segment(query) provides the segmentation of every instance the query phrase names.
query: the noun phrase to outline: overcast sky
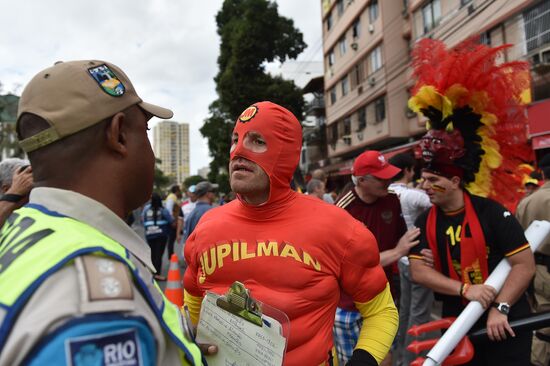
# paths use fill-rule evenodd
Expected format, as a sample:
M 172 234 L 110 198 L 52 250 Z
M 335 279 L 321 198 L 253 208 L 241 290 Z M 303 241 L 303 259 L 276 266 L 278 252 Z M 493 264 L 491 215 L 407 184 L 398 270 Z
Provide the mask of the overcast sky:
M 173 120 L 190 123 L 191 157 L 191 173 L 195 174 L 198 169 L 208 165 L 210 158 L 205 140 L 201 136 L 199 130 L 208 114 L 208 106 L 216 97 L 213 78 L 217 72 L 217 59 L 219 47 L 219 39 L 216 32 L 215 15 L 221 7 L 222 0 L 185 1 L 181 0 L 126 0 L 86 2 L 75 0 L 0 0 L 2 32 L 0 47 L 0 81 L 3 85 L 2 94 L 9 92 L 20 95 L 22 88 L 37 72 L 59 60 L 92 59 L 103 59 L 120 66 L 129 76 L 142 99 L 172 109 L 175 114 Z M 269 71 L 280 73 L 282 69 L 288 77 L 299 78 L 301 82 L 310 76 L 303 62 L 312 61 L 322 61 L 320 0 L 278 0 L 280 14 L 293 19 L 296 27 L 302 31 L 308 47 L 299 58 L 297 63 L 287 64 L 282 68 L 278 65 L 269 65 Z M 322 73 L 322 67 L 318 62 L 316 69 Z

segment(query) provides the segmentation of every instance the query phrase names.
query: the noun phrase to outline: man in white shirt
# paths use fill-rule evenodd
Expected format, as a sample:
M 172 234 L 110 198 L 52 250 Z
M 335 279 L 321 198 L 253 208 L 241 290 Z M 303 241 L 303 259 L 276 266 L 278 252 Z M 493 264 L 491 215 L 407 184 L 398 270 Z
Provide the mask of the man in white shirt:
M 405 256 L 399 260 L 398 265 L 400 276 L 401 295 L 400 299 L 399 324 L 396 353 L 393 358 L 393 365 L 409 365 L 418 356 L 406 350 L 413 338 L 405 332 L 412 326 L 425 323 L 430 321 L 430 312 L 433 301 L 433 292 L 429 289 L 413 282 L 410 277 L 409 259 Z M 414 169 L 416 161 L 410 153 L 405 152 L 396 155 L 389 159 L 390 164 L 400 168 L 401 172 L 394 177 L 394 181 L 389 187 L 389 191 L 395 193 L 399 198 L 404 219 L 408 230 L 414 227 L 414 223 L 419 214 L 432 206 L 429 198 L 424 191 L 410 187 L 409 184 L 413 181 L 415 173 Z
M 179 251 L 179 246 L 180 242 L 183 246 L 184 243 L 182 242 L 184 225 L 185 221 L 189 216 L 196 206 L 197 197 L 195 193 L 196 185 L 191 185 L 187 190 L 187 199 L 183 201 L 179 215 L 177 219 L 177 232 L 176 241 L 178 244 L 178 249 Z M 178 252 L 178 256 L 183 255 L 183 247 L 182 251 Z

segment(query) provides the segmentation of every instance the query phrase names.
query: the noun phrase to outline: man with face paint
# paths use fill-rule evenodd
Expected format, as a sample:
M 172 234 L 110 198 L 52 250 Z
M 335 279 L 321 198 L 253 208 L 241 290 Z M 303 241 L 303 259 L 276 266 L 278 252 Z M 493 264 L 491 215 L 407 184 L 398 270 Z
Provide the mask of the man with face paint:
M 409 257 L 411 274 L 414 282 L 432 289 L 440 295 L 435 297 L 442 301 L 442 317 L 457 317 L 469 301 L 478 301 L 487 311 L 477 324 L 477 328 L 486 326 L 490 340 L 499 342 L 499 352 L 495 352 L 495 342 L 484 348 L 476 346 L 475 360 L 470 365 L 513 365 L 528 364 L 530 348 L 529 332 L 516 333 L 509 327 L 509 321 L 526 316 L 530 313 L 525 292 L 533 273 L 533 254 L 518 222 L 511 213 L 495 201 L 468 194 L 462 187 L 461 176 L 446 171 L 445 166 L 431 165 L 430 169 L 423 169 L 421 188 L 425 190 L 434 206 L 418 218 L 415 225 L 421 229 L 420 244 L 411 250 Z M 491 286 L 482 284 L 487 276 L 505 256 L 512 266 L 512 270 L 500 294 Z M 426 265 L 420 252 L 423 249 L 431 249 L 434 254 L 435 269 Z
M 427 126 L 429 130 L 420 143 L 424 164 L 421 187 L 427 192 L 433 207 L 416 219 L 415 225 L 421 229 L 420 244 L 410 250 L 410 269 L 413 281 L 432 289 L 442 303 L 442 317 L 457 317 L 471 300 L 479 302 L 486 311 L 473 328 L 486 327 L 490 342 L 482 342 L 474 345 L 475 355 L 468 365 L 528 365 L 531 351 L 531 331 L 513 331 L 509 323 L 530 313 L 525 292 L 535 272 L 534 258 L 521 226 L 512 214 L 498 202 L 512 201 L 519 185 L 515 186 L 511 173 L 523 161 L 522 151 L 528 145 L 522 140 L 525 114 L 518 94 L 523 90 L 524 82 L 521 77 L 525 71 L 528 76 L 528 65 L 517 63 L 495 65 L 496 54 L 505 47 L 493 49 L 470 40 L 448 51 L 440 40 L 421 40 L 413 52 L 413 67 L 419 79 L 408 107 L 428 118 Z M 508 260 L 511 270 L 500 292 L 484 282 L 503 258 Z M 423 264 L 420 250 L 430 248 L 434 258 L 434 267 Z M 461 70 L 448 71 L 449 65 Z
M 206 290 L 223 294 L 234 281 L 242 281 L 254 297 L 284 312 L 290 319 L 290 331 L 284 365 L 331 365 L 332 331 L 335 311 L 341 290 L 351 295 L 365 320 L 358 344 L 349 365 L 376 365 L 386 356 L 395 335 L 398 317 L 384 272 L 379 263 L 379 255 L 376 240 L 364 226 L 338 207 L 328 205 L 314 197 L 300 194 L 291 190 L 290 181 L 299 160 L 302 141 L 301 125 L 294 115 L 283 107 L 270 102 L 260 102 L 249 107 L 238 117 L 233 133 L 229 168 L 231 188 L 237 193 L 238 199 L 206 213 L 186 243 L 185 258 L 189 266 L 184 276 L 185 300 L 194 322 L 198 321 L 201 300 Z

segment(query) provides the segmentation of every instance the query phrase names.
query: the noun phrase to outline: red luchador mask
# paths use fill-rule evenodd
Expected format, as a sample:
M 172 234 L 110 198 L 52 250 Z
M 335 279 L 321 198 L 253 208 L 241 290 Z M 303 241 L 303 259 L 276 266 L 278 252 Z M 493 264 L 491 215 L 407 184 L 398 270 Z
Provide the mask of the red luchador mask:
M 237 120 L 233 132 L 239 136 L 239 141 L 230 154 L 230 160 L 240 157 L 250 160 L 260 166 L 269 177 L 270 181 L 270 196 L 268 204 L 288 195 L 291 190 L 290 183 L 294 172 L 299 162 L 302 143 L 302 128 L 300 123 L 297 119 L 288 109 L 271 102 L 265 101 L 253 104 L 244 111 Z M 251 151 L 244 146 L 244 136 L 251 131 L 259 133 L 264 138 L 267 145 L 267 151 L 260 153 Z

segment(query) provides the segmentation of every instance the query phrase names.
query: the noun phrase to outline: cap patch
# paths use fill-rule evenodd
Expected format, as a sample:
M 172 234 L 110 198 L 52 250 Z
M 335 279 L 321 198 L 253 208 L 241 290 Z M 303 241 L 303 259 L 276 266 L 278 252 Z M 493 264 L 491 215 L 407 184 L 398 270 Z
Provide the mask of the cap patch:
M 104 64 L 99 66 L 88 69 L 88 71 L 90 74 L 107 94 L 111 95 L 116 97 L 121 96 L 125 93 L 125 87 L 121 81 L 117 77 L 114 73 L 107 65 Z
M 239 118 L 239 121 L 244 123 L 249 121 L 256 115 L 258 111 L 258 107 L 254 105 L 252 105 L 243 111 Z

